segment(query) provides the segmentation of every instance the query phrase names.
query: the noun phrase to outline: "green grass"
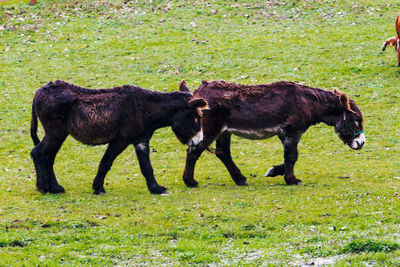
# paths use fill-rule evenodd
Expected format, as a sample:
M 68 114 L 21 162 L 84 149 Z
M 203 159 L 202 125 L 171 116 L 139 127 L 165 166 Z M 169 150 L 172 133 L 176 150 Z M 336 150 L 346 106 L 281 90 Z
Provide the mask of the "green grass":
M 393 48 L 381 53 L 382 42 L 395 34 L 394 23 L 400 4 L 393 0 L 383 2 L 367 0 L 356 3 L 349 1 L 221 1 L 81 1 L 41 0 L 34 7 L 24 2 L 1 3 L 0 15 L 0 266 L 41 265 L 208 265 L 298 265 L 310 263 L 345 265 L 397 265 L 400 261 L 400 219 L 399 215 L 400 180 L 393 178 L 400 176 L 399 70 Z M 278 138 L 260 141 L 252 141 L 233 137 L 233 158 L 249 181 L 249 187 L 236 187 L 222 164 L 212 154 L 204 153 L 197 164 L 195 176 L 199 182 L 199 188 L 187 189 L 181 179 L 185 158 L 185 147 L 179 143 L 169 128 L 158 130 L 151 141 L 151 158 L 158 182 L 168 187 L 170 195 L 157 197 L 148 192 L 132 147 L 118 157 L 106 179 L 107 196 L 92 195 L 91 184 L 106 146 L 88 147 L 68 137 L 56 158 L 55 171 L 59 181 L 68 191 L 62 195 L 40 195 L 35 189 L 35 172 L 29 153 L 33 146 L 29 135 L 31 103 L 34 92 L 49 80 L 62 79 L 88 88 L 104 88 L 127 84 L 133 84 L 153 90 L 175 91 L 183 78 L 193 90 L 204 80 L 222 79 L 242 83 L 264 83 L 285 79 L 327 89 L 338 87 L 354 99 L 363 112 L 367 142 L 362 150 L 354 151 L 343 145 L 331 128 L 321 124 L 309 129 L 299 144 L 300 155 L 295 170 L 305 186 L 286 186 L 282 177 L 272 178 L 262 177 L 268 168 L 283 161 L 282 149 Z

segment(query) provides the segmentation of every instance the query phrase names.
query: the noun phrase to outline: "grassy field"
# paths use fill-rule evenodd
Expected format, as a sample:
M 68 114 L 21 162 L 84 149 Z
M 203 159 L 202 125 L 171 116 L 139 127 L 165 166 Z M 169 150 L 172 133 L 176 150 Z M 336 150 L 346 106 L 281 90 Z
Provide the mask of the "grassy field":
M 123 1 L 119 0 L 85 1 L 40 0 L 37 5 L 31 6 L 22 1 L 0 2 L 0 266 L 107 265 L 305 265 L 400 265 L 400 179 L 400 112 L 399 68 L 393 47 L 381 52 L 381 45 L 385 39 L 395 35 L 394 22 L 400 6 L 398 1 L 312 1 Z M 277 137 L 259 142 L 233 137 L 233 156 L 250 185 L 246 187 L 235 186 L 224 166 L 212 154 L 204 153 L 197 164 L 195 176 L 199 183 L 199 188 L 187 189 L 182 181 L 186 147 L 180 144 L 168 128 L 158 130 L 151 141 L 151 159 L 158 182 L 168 188 L 170 194 L 166 196 L 152 195 L 148 192 L 132 146 L 118 157 L 106 179 L 107 196 L 92 195 L 91 184 L 106 146 L 88 147 L 68 137 L 56 158 L 55 171 L 60 183 L 67 191 L 62 195 L 40 195 L 35 189 L 35 171 L 29 154 L 33 146 L 29 135 L 31 103 L 34 92 L 48 81 L 61 79 L 89 88 L 105 88 L 128 84 L 159 91 L 175 91 L 183 78 L 193 90 L 204 80 L 222 79 L 240 83 L 265 83 L 280 80 L 288 80 L 326 89 L 340 88 L 355 100 L 364 114 L 367 142 L 362 150 L 354 151 L 342 143 L 331 128 L 325 125 L 313 126 L 303 137 L 299 146 L 300 155 L 295 169 L 304 186 L 286 186 L 282 177 L 267 178 L 262 175 L 273 165 L 281 163 L 283 159 L 282 147 Z

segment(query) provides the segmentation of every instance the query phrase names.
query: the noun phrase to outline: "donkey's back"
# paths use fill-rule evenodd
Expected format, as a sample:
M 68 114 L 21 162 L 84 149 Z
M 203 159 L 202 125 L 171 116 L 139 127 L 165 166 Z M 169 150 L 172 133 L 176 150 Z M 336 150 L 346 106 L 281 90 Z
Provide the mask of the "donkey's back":
M 130 88 L 124 87 L 119 87 L 108 89 L 99 89 L 95 90 L 83 88 L 63 81 L 56 81 L 47 84 L 38 90 L 34 97 L 33 108 L 39 119 L 47 131 L 63 132 L 69 134 L 79 141 L 89 145 L 93 145 L 104 144 L 117 137 L 123 119 L 128 117 L 124 115 L 129 107 L 132 111 L 129 118 L 135 117 L 134 104 L 129 102 L 135 102 L 134 98 L 129 96 L 132 91 L 140 91 L 140 88 L 134 87 Z

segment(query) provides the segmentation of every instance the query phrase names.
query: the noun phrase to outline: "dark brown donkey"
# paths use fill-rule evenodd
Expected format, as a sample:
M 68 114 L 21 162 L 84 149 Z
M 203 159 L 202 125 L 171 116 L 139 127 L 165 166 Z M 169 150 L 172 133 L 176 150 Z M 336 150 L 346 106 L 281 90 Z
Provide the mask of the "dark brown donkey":
M 243 85 L 218 81 L 212 82 L 204 82 L 193 94 L 195 98 L 205 98 L 211 110 L 204 111 L 201 121 L 204 136 L 203 141 L 196 146 L 188 149 L 185 169 L 183 179 L 186 185 L 190 187 L 197 186 L 197 181 L 193 179 L 195 164 L 202 152 L 209 147 L 212 142 L 216 139 L 216 155 L 225 165 L 236 184 L 241 185 L 247 185 L 246 178 L 232 160 L 230 149 L 231 134 L 250 139 L 265 139 L 277 135 L 284 146 L 284 164 L 270 168 L 265 176 L 272 176 L 283 175 L 287 185 L 300 184 L 301 180 L 297 179 L 294 174 L 294 166 L 298 156 L 297 145 L 303 133 L 312 125 L 322 122 L 334 127 L 341 140 L 353 149 L 361 149 L 365 141 L 365 136 L 363 130 L 363 116 L 353 100 L 337 90 L 332 92 L 284 81 L 261 85 Z M 181 90 L 188 90 L 184 81 L 180 85 Z
M 168 93 L 156 92 L 129 85 L 108 89 L 93 90 L 87 89 L 62 81 L 58 81 L 49 83 L 37 91 L 33 100 L 32 111 L 31 136 L 35 146 L 31 153 L 37 173 L 37 188 L 42 193 L 63 193 L 64 189 L 57 181 L 53 169 L 55 157 L 63 142 L 69 134 L 84 144 L 92 145 L 109 144 L 107 149 L 100 163 L 98 171 L 93 183 L 94 194 L 105 194 L 104 179 L 114 160 L 128 145 L 134 144 L 141 171 L 146 180 L 149 191 L 154 194 L 166 193 L 166 188 L 159 185 L 155 179 L 149 157 L 149 142 L 155 130 L 162 127 L 171 126 L 174 133 L 181 142 L 190 146 L 197 145 L 203 138 L 198 112 L 200 108 L 207 106 L 207 102 L 201 98 L 191 100 L 192 96 L 189 92 L 174 92 Z M 41 142 L 37 137 L 37 117 L 39 117 L 46 134 Z

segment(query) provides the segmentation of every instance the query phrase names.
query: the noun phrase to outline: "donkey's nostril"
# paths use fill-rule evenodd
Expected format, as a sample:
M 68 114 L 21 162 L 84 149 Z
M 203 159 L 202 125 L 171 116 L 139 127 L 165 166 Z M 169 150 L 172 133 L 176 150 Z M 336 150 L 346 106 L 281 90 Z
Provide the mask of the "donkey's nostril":
M 365 142 L 364 141 L 358 142 L 357 140 L 357 149 L 361 149 L 363 146 Z

